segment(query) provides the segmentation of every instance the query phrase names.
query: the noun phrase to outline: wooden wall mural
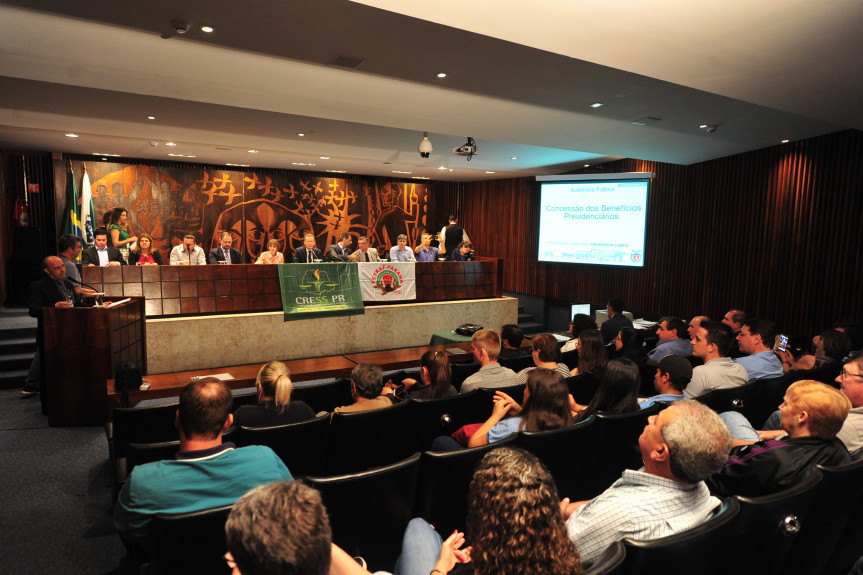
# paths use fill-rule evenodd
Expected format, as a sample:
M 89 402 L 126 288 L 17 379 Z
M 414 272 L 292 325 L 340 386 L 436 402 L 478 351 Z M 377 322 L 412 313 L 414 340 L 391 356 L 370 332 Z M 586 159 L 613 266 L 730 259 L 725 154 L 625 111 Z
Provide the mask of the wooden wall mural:
M 355 240 L 360 236 L 368 236 L 371 245 L 389 249 L 401 233 L 408 234 L 410 245 L 415 245 L 427 223 L 429 193 L 428 184 L 357 178 L 332 178 L 303 173 L 252 171 L 236 171 L 188 166 L 155 166 L 98 162 L 86 162 L 98 224 L 103 214 L 118 206 L 127 210 L 134 234 L 149 232 L 166 262 L 172 247 L 182 242 L 183 234 L 194 233 L 200 246 L 207 250 L 217 245 L 221 231 L 230 231 L 234 240 L 233 244 L 251 264 L 274 238 L 288 259 L 303 242 L 303 235 L 309 230 L 316 236 L 317 246 L 323 250 L 336 241 L 342 232 L 349 232 Z M 62 203 L 66 171 L 55 167 L 57 196 Z M 82 174 L 82 162 L 73 160 L 73 169 L 79 185 Z

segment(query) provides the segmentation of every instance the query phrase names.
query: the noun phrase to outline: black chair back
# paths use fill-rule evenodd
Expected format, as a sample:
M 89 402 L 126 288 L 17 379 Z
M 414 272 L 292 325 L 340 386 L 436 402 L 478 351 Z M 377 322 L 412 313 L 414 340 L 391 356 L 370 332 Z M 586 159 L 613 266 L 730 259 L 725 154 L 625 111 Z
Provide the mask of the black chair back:
M 591 372 L 587 372 L 565 378 L 569 390 L 576 402 L 582 405 L 587 405 L 591 400 L 598 389 L 601 379 Z
M 238 427 L 236 442 L 238 446 L 259 445 L 270 447 L 281 459 L 294 477 L 304 477 L 310 475 L 325 475 L 329 438 L 329 430 L 330 418 L 329 414 L 324 414 L 308 421 L 264 428 Z
M 654 378 L 657 368 L 658 367 L 646 364 L 638 364 L 640 379 L 638 395 L 642 397 L 649 397 L 658 393 L 655 387 Z
M 823 476 L 817 490 L 816 498 L 810 509 L 805 528 L 801 530 L 786 560 L 782 573 L 789 575 L 805 575 L 825 572 L 828 563 L 832 561 L 835 566 L 826 573 L 840 572 L 844 574 L 849 572 L 853 563 L 863 554 L 863 496 L 863 460 L 840 467 L 815 466 Z M 851 545 L 844 544 L 850 534 Z
M 310 385 L 300 385 L 294 386 L 291 396 L 291 401 L 303 401 L 307 404 L 316 412 L 332 412 L 335 408 L 352 403 L 351 390 L 351 380 L 343 378 L 328 382 Z
M 466 393 L 439 399 L 409 400 L 409 423 L 406 438 L 406 450 L 411 452 L 428 450 L 436 437 L 442 435 L 450 435 L 464 425 L 477 422 L 473 420 L 476 412 L 477 389 Z
M 459 392 L 463 383 L 468 377 L 478 372 L 481 366 L 479 363 L 470 363 L 466 364 L 454 363 L 451 366 L 451 383 Z
M 502 366 L 510 369 L 517 373 L 522 370 L 528 367 L 535 367 L 536 365 L 532 355 L 523 356 L 512 358 L 499 358 L 498 363 Z
M 754 399 L 751 399 L 749 409 L 745 409 L 745 414 L 755 429 L 763 429 L 766 419 L 774 412 L 778 409 L 783 400 L 784 395 L 792 380 L 787 375 L 774 378 L 760 379 L 754 381 L 755 389 Z
M 737 527 L 736 519 L 740 510 L 737 500 L 730 498 L 725 500 L 714 515 L 702 524 L 680 533 L 649 541 L 623 540 L 626 556 L 622 573 L 629 575 L 635 575 L 643 573 L 661 573 L 665 575 L 690 575 L 694 573 L 701 575 L 725 575 L 736 571 L 742 558 L 731 550 L 730 544 L 734 531 Z
M 583 575 L 617 575 L 621 573 L 623 568 L 626 554 L 623 544 L 618 541 L 609 546 L 584 572 Z
M 839 362 L 832 362 L 823 364 L 810 370 L 798 370 L 792 371 L 787 373 L 791 378 L 791 382 L 807 379 L 811 379 L 836 387 L 838 386 L 835 380 L 841 371 L 843 365 Z
M 152 541 L 150 553 L 150 572 L 159 575 L 186 575 L 190 573 L 222 574 L 227 575 L 231 572 L 223 558 L 227 550 L 225 540 L 224 526 L 232 506 L 227 506 L 214 509 L 178 515 L 155 515 L 152 524 Z
M 112 491 L 114 498 L 118 493 L 128 474 L 126 467 L 127 450 L 130 443 L 147 444 L 175 441 L 179 439 L 179 434 L 174 424 L 179 403 L 140 408 L 117 408 L 113 409 L 109 438 L 109 457 L 111 469 Z
M 595 418 L 591 416 L 587 420 L 554 430 L 528 432 L 520 431 L 517 436 L 516 445 L 534 454 L 546 465 L 555 481 L 560 498 L 574 496 L 583 472 L 591 473 L 589 469 L 585 471 L 585 455 L 590 445 Z
M 696 398 L 696 400 L 706 405 L 718 413 L 733 411 L 739 412 L 749 419 L 749 414 L 753 412 L 753 409 L 756 404 L 756 397 L 758 384 L 756 380 L 742 386 L 728 389 L 714 389 L 709 393 Z M 750 418 L 750 422 L 754 423 Z
M 244 393 L 240 394 L 233 395 L 233 403 L 232 412 L 236 411 L 240 407 L 246 405 L 256 405 L 258 401 L 258 397 L 257 393 Z
M 746 565 L 748 572 L 764 575 L 777 575 L 781 572 L 786 558 L 801 531 L 808 528 L 808 512 L 818 492 L 817 487 L 823 476 L 816 468 L 810 468 L 805 473 L 798 484 L 781 492 L 757 497 L 747 497 L 735 496 L 741 508 L 733 540 L 727 549 L 746 549 Z M 752 541 L 757 541 L 758 545 L 752 545 Z
M 420 467 L 420 454 L 417 453 L 402 461 L 382 468 L 354 474 L 323 478 L 309 477 L 305 482 L 320 491 L 324 503 L 328 511 L 334 542 L 352 556 L 360 556 L 366 559 L 372 572 L 379 570 L 392 572 L 395 561 L 401 549 L 402 536 L 411 518 Z
M 132 470 L 138 465 L 159 461 L 175 459 L 175 457 L 180 448 L 180 441 L 170 441 L 150 444 L 142 444 L 132 443 L 127 446 L 126 468 L 127 476 L 132 473 Z
M 560 362 L 565 364 L 571 370 L 578 366 L 578 350 L 574 349 L 563 353 L 562 352 Z
M 516 385 L 496 388 L 480 388 L 476 390 L 477 394 L 475 415 L 473 423 L 485 422 L 491 416 L 493 409 L 493 400 L 495 393 L 499 391 L 507 394 L 515 400 L 519 405 L 523 403 L 525 384 Z
M 405 434 L 407 427 L 410 402 L 406 401 L 393 406 L 364 412 L 346 413 L 333 413 L 330 425 L 330 434 L 327 461 L 327 473 L 331 475 L 353 473 L 374 467 L 388 465 L 400 460 L 404 457 Z
M 423 518 L 436 527 L 439 533 L 451 533 L 455 529 L 464 530 L 469 486 L 477 464 L 485 454 L 494 449 L 515 444 L 517 436 L 513 436 L 491 444 L 452 452 L 436 452 L 428 451 L 423 453 L 420 466 L 420 478 L 414 510 L 414 515 Z
M 600 411 L 596 416 L 590 445 L 585 458 L 585 467 L 590 472 L 582 474 L 574 500 L 583 500 L 590 499 L 601 493 L 620 477 L 624 469 L 639 469 L 643 464 L 638 439 L 647 423 L 647 418 L 658 413 L 667 406 L 659 402 L 648 407 L 628 414 L 607 414 Z

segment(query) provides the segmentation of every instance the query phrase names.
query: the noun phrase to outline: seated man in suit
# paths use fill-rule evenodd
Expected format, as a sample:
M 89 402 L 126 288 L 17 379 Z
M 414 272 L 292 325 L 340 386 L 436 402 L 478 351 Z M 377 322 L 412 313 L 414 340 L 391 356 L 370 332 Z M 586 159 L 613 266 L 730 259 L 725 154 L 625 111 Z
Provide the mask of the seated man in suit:
M 650 417 L 638 442 L 645 466 L 639 470 L 624 469 L 622 477 L 601 494 L 589 501 L 571 503 L 566 498 L 560 503 L 569 535 L 575 544 L 584 563 L 591 563 L 610 545 L 625 538 L 641 541 L 653 540 L 687 530 L 710 518 L 721 501 L 711 496 L 704 480 L 718 469 L 727 458 L 732 444 L 730 433 L 719 417 L 709 408 L 693 400 L 683 400 L 676 402 L 658 414 Z
M 196 245 L 196 240 L 194 235 L 190 233 L 183 236 L 183 243 L 176 246 L 171 250 L 169 258 L 170 265 L 206 265 L 206 260 L 204 250 L 200 247 Z
M 381 262 L 377 249 L 369 246 L 368 239 L 365 235 L 358 238 L 358 249 L 354 253 L 357 257 L 357 262 Z
M 351 387 L 351 393 L 354 403 L 349 405 L 336 408 L 333 413 L 349 413 L 374 410 L 393 406 L 393 390 L 384 386 L 382 379 L 382 369 L 378 365 L 370 363 L 361 363 L 354 368 L 351 375 L 352 382 Z
M 321 251 L 316 246 L 315 236 L 310 233 L 304 235 L 304 245 L 298 248 L 295 252 L 293 258 L 293 263 L 312 263 L 322 261 L 323 255 Z
M 624 303 L 622 299 L 617 298 L 613 298 L 608 301 L 607 306 L 608 319 L 603 322 L 600 328 L 600 332 L 606 345 L 613 341 L 617 336 L 621 329 L 627 327 L 633 327 L 632 321 L 623 314 L 624 310 Z
M 328 248 L 325 261 L 330 262 L 338 262 L 357 261 L 357 256 L 351 253 L 350 247 L 352 244 L 352 236 L 347 232 L 342 232 L 339 237 L 339 241 Z
M 240 264 L 245 263 L 240 253 L 237 249 L 231 248 L 233 238 L 230 232 L 226 231 L 222 231 L 220 237 L 220 245 L 210 250 L 207 255 L 207 263 L 212 265 L 219 264 Z
M 108 236 L 106 228 L 99 228 L 94 233 L 94 246 L 90 247 L 83 251 L 82 256 L 82 266 L 111 266 L 126 265 L 118 248 L 108 247 Z
M 232 411 L 233 397 L 229 386 L 216 378 L 208 377 L 188 384 L 181 393 L 175 424 L 180 435 L 180 450 L 174 460 L 167 460 L 136 466 L 123 486 L 114 509 L 114 525 L 124 541 L 137 543 L 147 550 L 151 533 L 151 521 L 156 514 L 180 514 L 220 507 L 232 504 L 250 489 L 276 481 L 292 480 L 292 476 L 281 460 L 269 447 L 255 446 L 236 448 L 233 443 L 222 443 L 222 433 L 233 425 Z

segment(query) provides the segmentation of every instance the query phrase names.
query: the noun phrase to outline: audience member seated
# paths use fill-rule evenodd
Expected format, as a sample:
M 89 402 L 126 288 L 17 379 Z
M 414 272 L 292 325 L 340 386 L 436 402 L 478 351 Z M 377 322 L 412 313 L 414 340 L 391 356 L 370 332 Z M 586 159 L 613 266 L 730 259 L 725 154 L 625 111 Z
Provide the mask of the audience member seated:
M 598 412 L 614 414 L 620 414 L 634 412 L 640 410 L 637 397 L 640 384 L 640 374 L 638 366 L 630 360 L 624 358 L 610 361 L 602 376 L 601 381 L 596 393 L 586 407 L 572 402 L 572 410 L 577 413 L 575 421 L 582 421 Z
M 207 263 L 211 265 L 219 265 L 244 264 L 245 262 L 239 250 L 232 248 L 233 237 L 230 231 L 222 231 L 220 234 L 219 246 L 210 249 L 207 255 Z
M 720 322 L 730 327 L 733 332 L 733 337 L 737 337 L 741 330 L 743 323 L 747 318 L 746 313 L 740 310 L 736 310 L 732 309 L 727 312 Z M 740 349 L 737 345 L 733 345 L 728 354 L 732 359 L 740 357 L 743 355 Z
M 607 306 L 608 320 L 604 321 L 600 328 L 600 332 L 606 344 L 610 343 L 617 335 L 621 329 L 626 327 L 631 328 L 633 327 L 632 321 L 623 315 L 624 309 L 624 303 L 622 299 L 618 298 L 613 298 L 608 301 Z
M 233 417 L 230 411 L 233 399 L 229 385 L 215 378 L 208 377 L 189 384 L 181 392 L 176 422 L 180 438 L 180 450 L 175 459 L 136 466 L 123 486 L 114 509 L 114 525 L 125 541 L 134 540 L 144 548 L 148 548 L 151 520 L 157 514 L 181 514 L 230 505 L 250 489 L 267 483 L 293 479 L 280 458 L 269 447 L 251 446 L 236 449 L 234 443 L 222 443 L 222 433 L 232 425 Z
M 152 236 L 146 232 L 142 232 L 138 239 L 137 245 L 134 250 L 131 250 L 129 257 L 129 265 L 163 265 L 163 258 L 158 250 L 153 251 L 154 242 Z
M 283 362 L 273 361 L 262 366 L 257 376 L 256 382 L 258 405 L 242 405 L 234 414 L 234 425 L 245 427 L 269 427 L 305 421 L 315 418 L 315 414 L 311 407 L 302 401 L 291 402 L 290 398 L 293 388 L 288 369 Z
M 407 378 L 402 381 L 407 391 L 409 399 L 438 399 L 457 395 L 457 390 L 451 384 L 451 370 L 449 358 L 446 352 L 429 350 L 420 357 L 420 372 L 421 382 L 411 378 Z
M 104 228 L 100 228 L 94 231 L 94 245 L 84 250 L 81 255 L 82 266 L 111 266 L 126 265 L 126 261 L 123 259 L 119 249 L 108 246 L 107 232 Z
M 616 351 L 615 358 L 621 359 L 623 358 L 628 359 L 639 365 L 646 364 L 648 360 L 648 356 L 645 350 L 643 336 L 640 330 L 631 327 L 627 328 L 622 328 L 614 339 L 614 346 Z
M 695 336 L 703 321 L 710 321 L 709 317 L 702 315 L 693 317 L 688 326 L 687 331 L 690 341 L 695 338 Z
M 320 249 L 316 247 L 315 235 L 308 233 L 304 235 L 304 245 L 296 249 L 293 258 L 293 263 L 313 263 L 322 261 L 323 255 Z
M 520 348 L 524 339 L 522 331 L 517 324 L 507 324 L 502 326 L 501 334 L 502 344 L 502 348 L 498 357 L 499 359 L 503 358 L 507 359 L 527 356 L 530 353 Z
M 782 362 L 783 370 L 786 373 L 790 371 L 802 371 L 814 369 L 816 365 L 816 358 L 812 351 L 813 344 L 804 337 L 801 336 L 789 338 L 785 351 L 779 350 L 777 345 L 776 353 Z
M 439 250 L 439 248 L 431 246 L 432 235 L 428 233 L 423 233 L 421 237 L 421 243 L 417 248 L 415 253 L 417 262 L 433 262 L 436 260 Z
M 471 437 L 467 447 L 477 447 L 501 440 L 521 430 L 536 431 L 555 429 L 569 425 L 572 421 L 571 402 L 567 387 L 562 375 L 553 369 L 537 368 L 530 372 L 524 392 L 524 406 L 520 405 L 504 392 L 499 391 L 495 392 L 493 412 L 489 418 Z
M 659 340 L 655 348 L 646 355 L 653 365 L 667 355 L 673 354 L 686 357 L 692 355 L 692 346 L 687 329 L 687 325 L 682 319 L 670 317 L 662 318 L 659 326 L 656 331 Z
M 851 351 L 856 352 L 863 351 L 863 323 L 856 319 L 848 317 L 839 320 L 833 325 L 833 329 L 845 333 L 851 341 Z
M 851 351 L 851 340 L 845 333 L 831 329 L 823 332 L 813 338 L 813 345 L 816 358 L 816 368 L 828 364 L 837 364 L 843 362 L 848 356 Z
M 578 337 L 584 330 L 596 330 L 596 323 L 591 317 L 585 314 L 575 314 L 569 326 L 569 333 L 572 338 L 563 345 L 560 352 L 563 353 L 578 349 Z
M 454 261 L 469 261 L 473 259 L 473 247 L 471 241 L 461 241 L 456 248 L 450 255 L 449 260 Z
M 710 494 L 704 480 L 718 469 L 727 458 L 732 442 L 727 428 L 711 409 L 694 400 L 678 401 L 657 415 L 651 416 L 638 442 L 645 466 L 639 470 L 624 470 L 622 477 L 604 492 L 590 501 L 570 503 L 568 499 L 563 499 L 561 506 L 569 534 L 585 563 L 591 563 L 610 545 L 625 538 L 648 541 L 685 531 L 709 519 L 721 502 Z
M 517 375 L 516 382 L 520 384 L 526 383 L 529 373 L 539 367 L 558 371 L 562 377 L 567 377 L 571 374 L 569 368 L 564 364 L 559 362 L 560 358 L 560 348 L 556 339 L 553 335 L 546 333 L 533 336 L 531 350 L 534 362 L 537 367 L 528 367 L 520 371 Z
M 397 237 L 397 245 L 393 246 L 390 251 L 390 262 L 406 262 L 415 261 L 413 250 L 407 246 L 407 235 L 403 234 L 399 234 Z
M 833 387 L 811 380 L 804 380 L 793 383 L 786 392 L 783 403 L 780 407 L 782 428 L 788 436 L 782 439 L 766 439 L 750 445 L 742 445 L 734 448 L 723 468 L 707 480 L 712 492 L 724 496 L 738 495 L 745 496 L 759 496 L 777 492 L 793 486 L 804 470 L 817 464 L 828 466 L 842 465 L 851 461 L 847 448 L 835 435 L 841 429 L 852 405 L 847 396 Z M 732 433 L 738 433 L 731 424 Z
M 278 251 L 280 245 L 279 241 L 275 239 L 270 239 L 267 245 L 267 251 L 261 253 L 255 262 L 255 264 L 283 264 L 285 261 L 283 253 Z
M 511 386 L 516 384 L 516 375 L 513 370 L 501 366 L 497 361 L 501 348 L 500 336 L 495 330 L 483 329 L 474 333 L 472 337 L 472 352 L 475 359 L 481 366 L 478 372 L 466 378 L 459 390 L 463 393 L 480 388 L 494 388 Z
M 749 380 L 778 377 L 784 374 L 782 363 L 772 349 L 776 335 L 773 323 L 768 320 L 753 318 L 745 321 L 737 337 L 740 351 L 746 355 L 732 360 L 737 364 L 743 366 L 746 371 Z
M 598 331 L 594 329 L 585 329 L 577 336 L 578 360 L 578 366 L 571 371 L 571 375 L 575 375 L 587 373 L 592 373 L 600 378 L 608 363 L 608 358 L 602 337 Z
M 703 360 L 704 364 L 694 368 L 691 381 L 684 391 L 685 395 L 691 398 L 699 397 L 704 394 L 715 389 L 726 389 L 742 386 L 747 383 L 747 374 L 745 368 L 731 360 L 727 355 L 734 341 L 732 328 L 723 323 L 708 321 L 704 321 L 692 341 L 693 347 L 693 355 Z
M 338 242 L 330 246 L 329 247 L 324 261 L 331 262 L 340 262 L 357 261 L 357 256 L 351 253 L 350 247 L 352 244 L 352 236 L 347 232 L 341 232 Z
M 654 386 L 659 395 L 654 395 L 639 403 L 642 409 L 656 402 L 673 402 L 684 398 L 683 391 L 690 382 L 693 371 L 691 363 L 684 357 L 672 354 L 664 357 L 658 362 L 654 379 Z
M 392 390 L 383 386 L 382 377 L 382 370 L 380 366 L 370 363 L 361 363 L 354 368 L 351 374 L 351 393 L 354 403 L 349 405 L 336 408 L 333 413 L 349 413 L 374 410 L 389 407 L 393 404 Z
M 196 240 L 194 234 L 186 234 L 183 238 L 183 243 L 173 247 L 169 256 L 169 261 L 170 265 L 206 265 L 206 257 L 203 249 L 196 245 Z
M 576 547 L 567 536 L 566 527 L 558 507 L 556 486 L 549 472 L 534 455 L 519 449 L 502 447 L 486 454 L 477 466 L 470 487 L 467 506 L 466 533 L 455 532 L 444 541 L 425 520 L 417 518 L 411 521 L 405 533 L 398 572 L 404 574 L 441 575 L 452 572 L 491 575 L 518 573 L 534 575 L 579 575 L 583 572 Z M 472 545 L 466 549 L 461 548 L 466 539 Z M 345 555 L 345 564 L 352 560 Z

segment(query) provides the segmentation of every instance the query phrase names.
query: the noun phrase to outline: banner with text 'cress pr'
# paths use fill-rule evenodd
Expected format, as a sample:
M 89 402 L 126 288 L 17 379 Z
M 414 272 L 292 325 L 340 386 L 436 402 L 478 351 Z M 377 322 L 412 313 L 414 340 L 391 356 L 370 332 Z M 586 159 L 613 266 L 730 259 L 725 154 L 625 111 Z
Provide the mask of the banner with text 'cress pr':
M 360 282 L 364 301 L 384 302 L 402 300 L 416 300 L 415 262 L 373 262 L 365 263 L 361 262 L 357 264 L 359 272 Z
M 364 306 L 358 276 L 357 263 L 316 263 L 314 264 L 280 264 L 278 268 L 285 321 L 333 316 L 364 314 Z

